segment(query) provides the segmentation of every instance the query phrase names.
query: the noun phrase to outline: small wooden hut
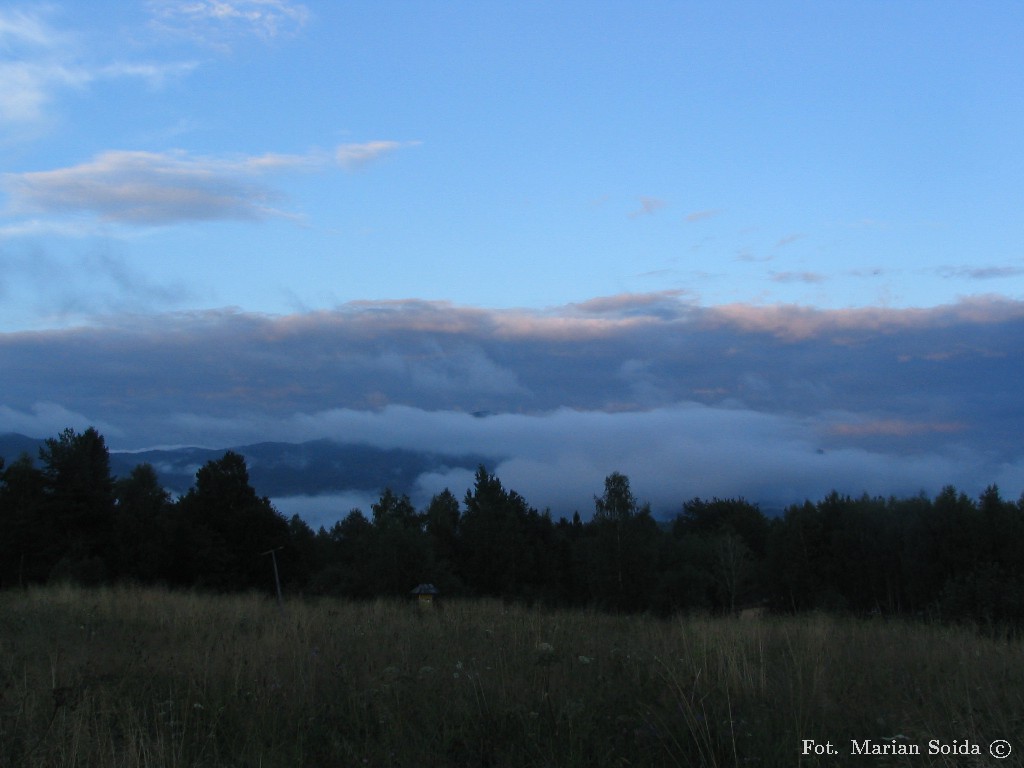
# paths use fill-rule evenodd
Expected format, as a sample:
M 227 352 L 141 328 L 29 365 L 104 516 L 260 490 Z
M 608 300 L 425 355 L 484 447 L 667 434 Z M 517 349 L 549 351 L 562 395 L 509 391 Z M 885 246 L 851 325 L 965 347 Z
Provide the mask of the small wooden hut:
M 417 601 L 420 608 L 428 609 L 433 607 L 434 597 L 439 594 L 439 590 L 432 584 L 427 583 L 423 583 L 414 588 L 410 593 L 417 596 Z

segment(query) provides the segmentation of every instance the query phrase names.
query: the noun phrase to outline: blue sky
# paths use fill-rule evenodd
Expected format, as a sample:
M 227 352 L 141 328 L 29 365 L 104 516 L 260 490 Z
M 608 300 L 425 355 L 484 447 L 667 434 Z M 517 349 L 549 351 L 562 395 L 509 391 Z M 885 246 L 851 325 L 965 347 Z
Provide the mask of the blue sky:
M 1018 43 L 1024 12 L 1019 3 L 867 2 L 793 3 L 347 3 L 167 0 L 155 2 L 13 4 L 0 13 L 4 84 L 0 89 L 0 245 L 5 263 L 0 328 L 21 329 L 75 324 L 111 311 L 196 309 L 222 305 L 271 314 L 330 308 L 351 300 L 425 298 L 489 307 L 546 307 L 626 292 L 681 290 L 701 304 L 792 302 L 820 307 L 931 306 L 982 292 L 1020 297 L 1024 278 L 1024 233 L 1017 224 L 1024 201 L 1024 53 Z M 56 268 L 66 277 L 55 287 L 45 276 Z
M 738 413 L 782 421 L 760 434 L 759 451 L 799 433 L 800 457 L 819 462 L 817 449 L 865 451 L 873 458 L 824 477 L 854 492 L 891 490 L 896 480 L 859 481 L 861 468 L 912 465 L 907 483 L 931 490 L 945 471 L 975 489 L 998 478 L 1024 486 L 1024 461 L 1003 439 L 1021 418 L 1002 396 L 1018 386 L 1024 300 L 1024 46 L 1024 6 L 1016 2 L 344 2 L 277 0 L 101 0 L 87 4 L 49 1 L 0 7 L 0 429 L 45 436 L 66 425 L 101 424 L 114 447 L 286 437 L 345 437 L 337 413 L 431 424 L 426 434 L 448 439 L 430 414 L 447 415 L 455 441 L 462 415 L 483 409 L 527 422 L 479 422 L 479 444 L 506 438 L 519 447 L 505 468 L 526 484 L 552 466 L 584 501 L 606 473 L 644 462 L 568 440 L 586 427 L 555 417 L 569 409 L 596 430 L 663 412 L 666 423 L 704 435 L 734 429 Z M 649 493 L 667 498 L 734 489 L 785 497 L 813 473 L 804 466 L 784 488 L 753 482 L 749 462 L 723 450 L 725 469 Z M 569 357 L 594 369 L 590 378 L 541 374 Z M 858 387 L 852 387 L 838 350 L 860 344 Z M 696 347 L 713 363 L 703 379 L 680 367 Z M 970 382 L 993 360 L 994 371 L 981 406 Z M 538 458 L 560 433 L 567 453 L 556 461 Z M 397 444 L 420 439 L 373 422 Z M 690 461 L 693 448 L 671 444 L 674 462 Z M 709 325 L 722 330 L 713 349 L 699 339 Z M 297 339 L 290 356 L 279 339 Z

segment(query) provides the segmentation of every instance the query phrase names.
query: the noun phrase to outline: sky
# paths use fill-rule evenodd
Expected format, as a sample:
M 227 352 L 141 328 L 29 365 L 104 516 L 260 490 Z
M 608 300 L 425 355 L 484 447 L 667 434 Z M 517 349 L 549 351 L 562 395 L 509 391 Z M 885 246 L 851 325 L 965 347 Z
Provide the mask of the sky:
M 975 494 L 993 481 L 1014 499 L 1024 488 L 1024 450 L 1014 441 L 1024 425 L 1016 399 L 1024 343 L 1024 47 L 1024 6 L 1018 3 L 902 2 L 346 2 L 275 0 L 98 0 L 89 4 L 52 1 L 0 7 L 0 430 L 46 437 L 67 426 L 101 428 L 113 450 L 328 437 L 396 447 L 492 450 L 500 477 L 538 506 L 588 510 L 610 471 L 630 472 L 637 495 L 668 510 L 695 495 L 724 495 L 785 504 L 827 492 L 936 492 L 949 481 Z M 448 483 L 461 496 L 467 476 L 423 477 L 423 497 Z

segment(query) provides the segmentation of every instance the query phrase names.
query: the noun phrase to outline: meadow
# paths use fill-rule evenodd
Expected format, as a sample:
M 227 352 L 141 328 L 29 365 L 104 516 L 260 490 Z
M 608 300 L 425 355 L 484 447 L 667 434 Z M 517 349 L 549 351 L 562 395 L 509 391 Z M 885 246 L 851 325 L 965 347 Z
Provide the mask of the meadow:
M 282 608 L 263 594 L 213 595 L 136 587 L 52 586 L 0 592 L 0 767 L 113 768 L 343 766 L 663 766 L 1024 765 L 1024 646 L 1016 639 L 980 634 L 970 628 L 823 615 L 748 618 L 687 616 L 668 619 L 522 607 L 494 601 L 449 602 L 427 612 L 406 601 L 349 602 L 292 598 Z M 851 741 L 922 747 L 922 755 L 849 756 Z M 980 747 L 981 755 L 927 754 L 930 739 L 945 745 Z M 1000 762 L 989 756 L 989 743 L 1006 738 L 1014 751 Z M 806 754 L 804 739 L 833 744 L 839 755 Z

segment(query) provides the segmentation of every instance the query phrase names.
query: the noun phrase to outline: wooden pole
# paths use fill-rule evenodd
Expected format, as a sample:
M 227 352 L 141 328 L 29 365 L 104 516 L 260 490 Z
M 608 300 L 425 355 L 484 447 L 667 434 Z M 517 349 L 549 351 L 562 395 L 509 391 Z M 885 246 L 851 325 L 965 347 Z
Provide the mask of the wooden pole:
M 270 555 L 272 559 L 276 590 L 279 608 L 283 614 L 283 600 L 276 557 L 276 551 L 283 549 L 283 546 L 260 553 L 263 555 Z

